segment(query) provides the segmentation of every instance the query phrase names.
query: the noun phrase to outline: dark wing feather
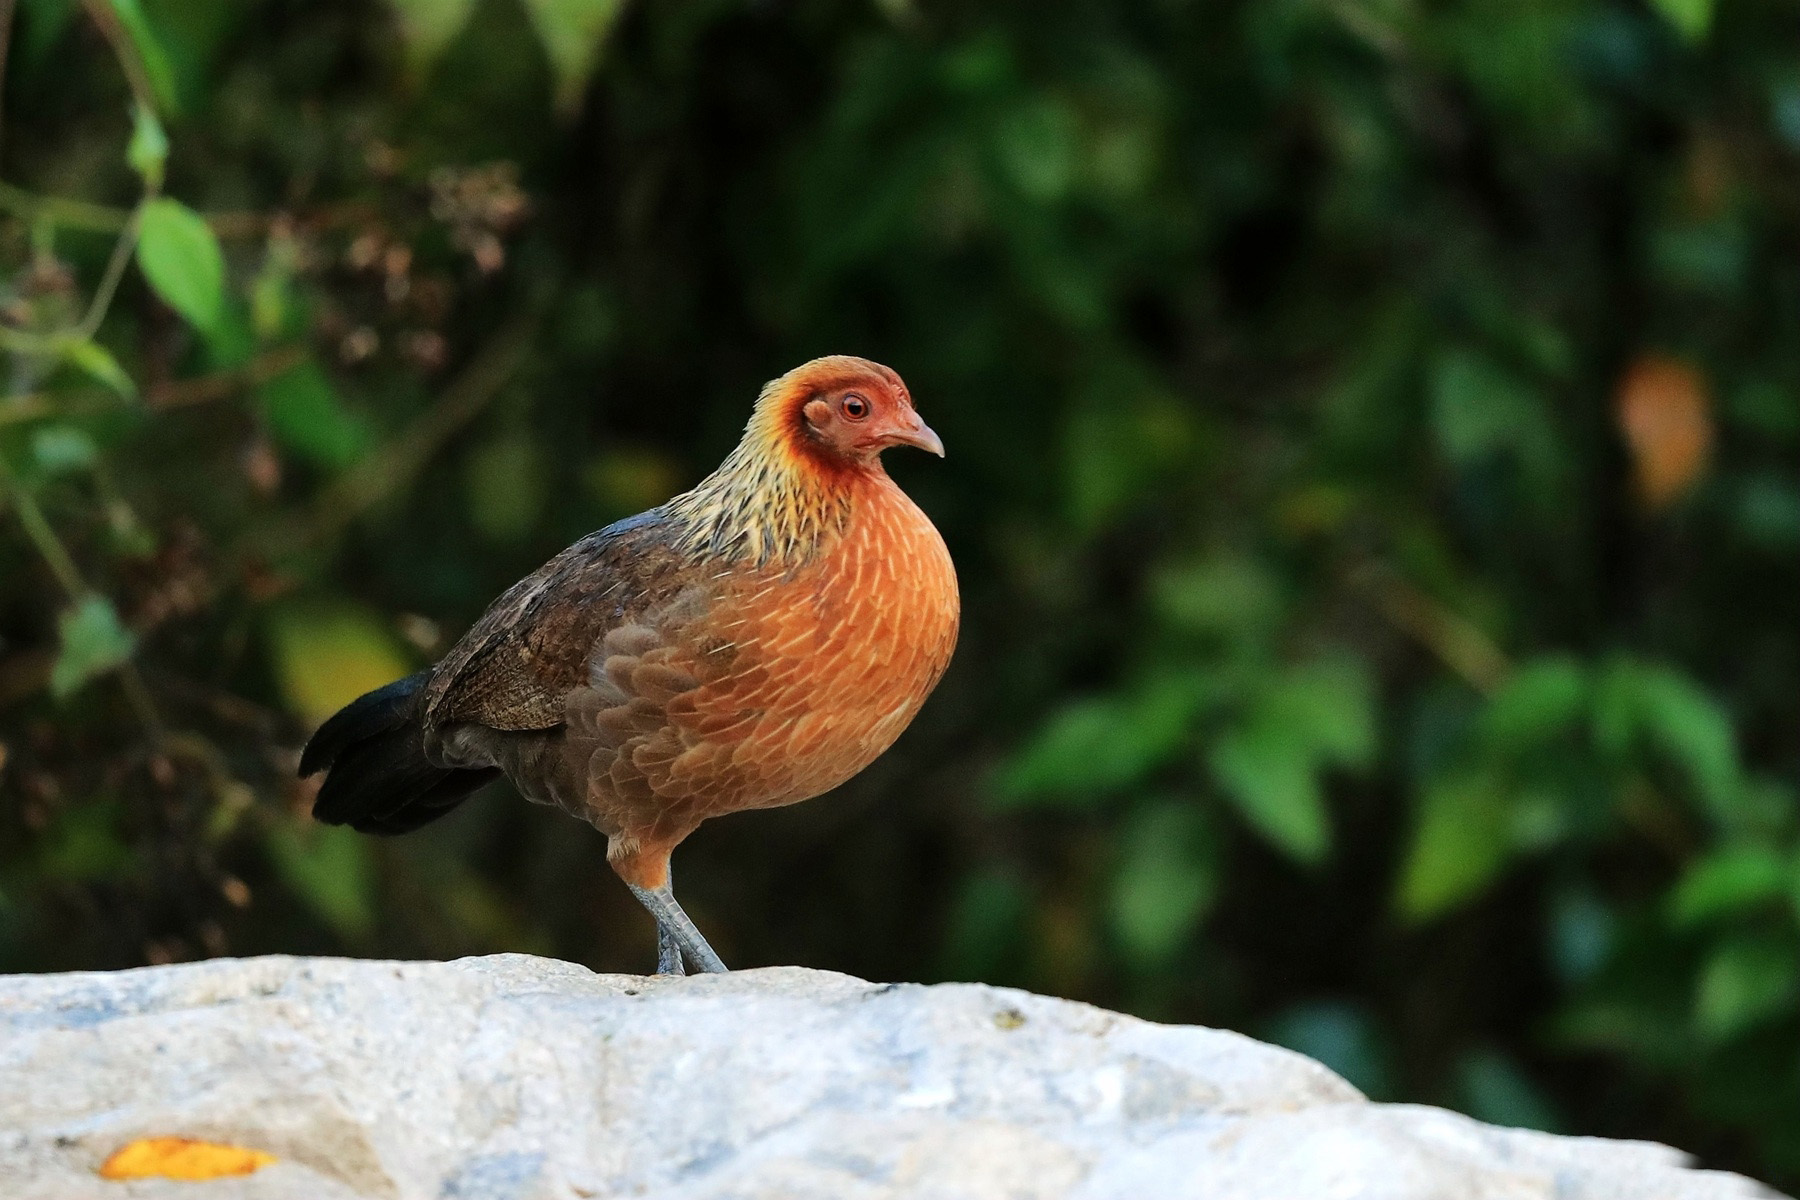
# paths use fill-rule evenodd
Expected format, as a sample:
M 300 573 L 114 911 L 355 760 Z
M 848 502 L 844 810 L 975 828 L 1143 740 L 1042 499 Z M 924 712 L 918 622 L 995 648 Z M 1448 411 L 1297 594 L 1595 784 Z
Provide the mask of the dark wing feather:
M 674 524 L 660 509 L 653 509 L 581 539 L 500 597 L 436 668 L 424 695 L 424 719 L 428 735 L 463 722 L 503 731 L 547 730 L 563 724 L 567 694 L 587 682 L 589 657 L 604 635 L 678 587 L 689 563 L 673 546 Z

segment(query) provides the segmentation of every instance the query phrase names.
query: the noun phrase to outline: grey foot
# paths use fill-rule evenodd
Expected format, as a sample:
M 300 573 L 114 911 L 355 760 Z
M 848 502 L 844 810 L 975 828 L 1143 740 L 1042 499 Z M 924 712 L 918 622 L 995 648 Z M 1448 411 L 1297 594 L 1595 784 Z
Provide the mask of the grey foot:
M 659 928 L 659 973 L 681 973 L 677 962 L 673 971 L 666 969 L 671 963 L 666 944 L 672 942 L 686 962 L 704 973 L 721 973 L 728 970 L 676 901 L 670 886 L 666 883 L 662 888 L 648 889 L 628 884 L 632 892 L 657 921 Z
M 657 973 L 663 975 L 685 975 L 680 944 L 665 926 L 658 922 L 658 958 Z

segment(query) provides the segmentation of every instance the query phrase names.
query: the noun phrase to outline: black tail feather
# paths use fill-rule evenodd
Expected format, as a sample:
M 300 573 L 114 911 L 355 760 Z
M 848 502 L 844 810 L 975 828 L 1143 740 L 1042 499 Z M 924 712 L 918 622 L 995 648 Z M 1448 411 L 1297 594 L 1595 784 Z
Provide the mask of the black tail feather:
M 437 818 L 500 773 L 497 768 L 463 769 L 436 767 L 425 756 L 422 730 L 415 718 L 418 694 L 430 676 L 426 670 L 360 697 L 325 722 L 303 750 L 299 770 L 301 776 L 328 771 L 314 804 L 313 817 L 327 824 L 347 824 L 360 831 L 381 834 L 407 833 Z

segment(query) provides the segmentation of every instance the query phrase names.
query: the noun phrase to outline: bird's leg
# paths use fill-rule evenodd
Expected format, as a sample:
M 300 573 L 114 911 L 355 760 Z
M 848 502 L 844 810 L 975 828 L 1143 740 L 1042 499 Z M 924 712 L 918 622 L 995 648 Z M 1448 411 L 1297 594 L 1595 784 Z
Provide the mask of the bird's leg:
M 680 943 L 666 926 L 659 921 L 657 925 L 658 937 L 658 955 L 657 974 L 681 976 L 686 975 Z
M 671 930 L 659 917 L 656 922 L 658 939 L 658 957 L 657 974 L 662 975 L 684 976 L 686 971 L 683 961 L 680 943 Z M 672 891 L 672 868 L 666 868 L 665 873 L 665 885 Z
M 728 970 L 676 901 L 669 883 L 665 880 L 660 887 L 648 888 L 628 882 L 627 886 L 657 921 L 659 926 L 659 971 L 665 961 L 664 939 L 671 939 L 690 963 L 704 973 L 720 973 Z

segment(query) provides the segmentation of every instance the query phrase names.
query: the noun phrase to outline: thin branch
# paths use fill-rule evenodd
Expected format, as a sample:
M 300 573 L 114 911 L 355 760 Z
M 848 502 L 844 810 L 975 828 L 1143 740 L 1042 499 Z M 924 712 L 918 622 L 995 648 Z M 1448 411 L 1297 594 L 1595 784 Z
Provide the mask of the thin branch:
M 245 389 L 265 383 L 304 361 L 309 351 L 304 345 L 292 344 L 273 348 L 239 367 L 154 385 L 143 393 L 144 406 L 154 411 L 168 411 L 224 400 Z M 116 410 L 122 403 L 116 392 L 98 386 L 54 393 L 42 392 L 22 393 L 0 399 L 0 427 L 45 419 Z M 6 344 L 4 336 L 0 336 L 0 346 Z M 39 352 L 34 342 L 31 352 Z
M 248 387 L 258 386 L 286 372 L 306 359 L 308 351 L 304 345 L 294 344 L 271 349 L 242 366 L 191 378 L 156 385 L 145 393 L 145 406 L 158 411 L 171 410 L 224 399 Z M 4 412 L 0 409 L 0 422 L 4 422 Z
M 91 339 L 102 323 L 136 245 L 142 209 L 136 210 L 119 236 L 100 283 L 90 303 L 88 311 L 76 329 L 81 340 Z M 150 200 L 156 193 L 156 186 L 152 184 L 146 187 L 144 201 Z
M 0 492 L 10 500 L 26 533 L 70 599 L 79 600 L 90 592 L 72 557 L 55 533 L 35 499 L 26 488 L 19 485 L 9 463 L 0 457 Z
M 58 335 L 33 332 L 0 325 L 0 347 L 14 353 L 28 356 L 51 357 L 58 352 Z
M 87 0 L 85 7 L 110 44 L 136 100 L 152 113 L 158 110 L 157 97 L 145 66 L 134 44 L 107 0 Z
M 1378 608 L 1389 620 L 1433 651 L 1441 661 L 1483 694 L 1495 691 L 1512 669 L 1507 657 L 1481 629 L 1417 587 L 1382 570 L 1372 568 L 1362 573 L 1358 582 L 1371 593 Z
M 0 208 L 28 221 L 45 220 L 61 227 L 99 233 L 117 233 L 123 231 L 133 211 L 66 197 L 39 195 L 0 180 Z
M 60 196 L 38 194 L 0 180 L 0 209 L 28 221 L 43 220 L 64 228 L 100 233 L 121 233 L 133 217 L 135 210 Z M 287 220 L 303 230 L 321 231 L 369 223 L 379 218 L 377 206 L 361 201 L 346 201 L 322 206 L 297 215 L 281 210 L 264 211 L 242 210 L 199 214 L 218 237 L 229 240 L 264 236 L 277 221 Z

